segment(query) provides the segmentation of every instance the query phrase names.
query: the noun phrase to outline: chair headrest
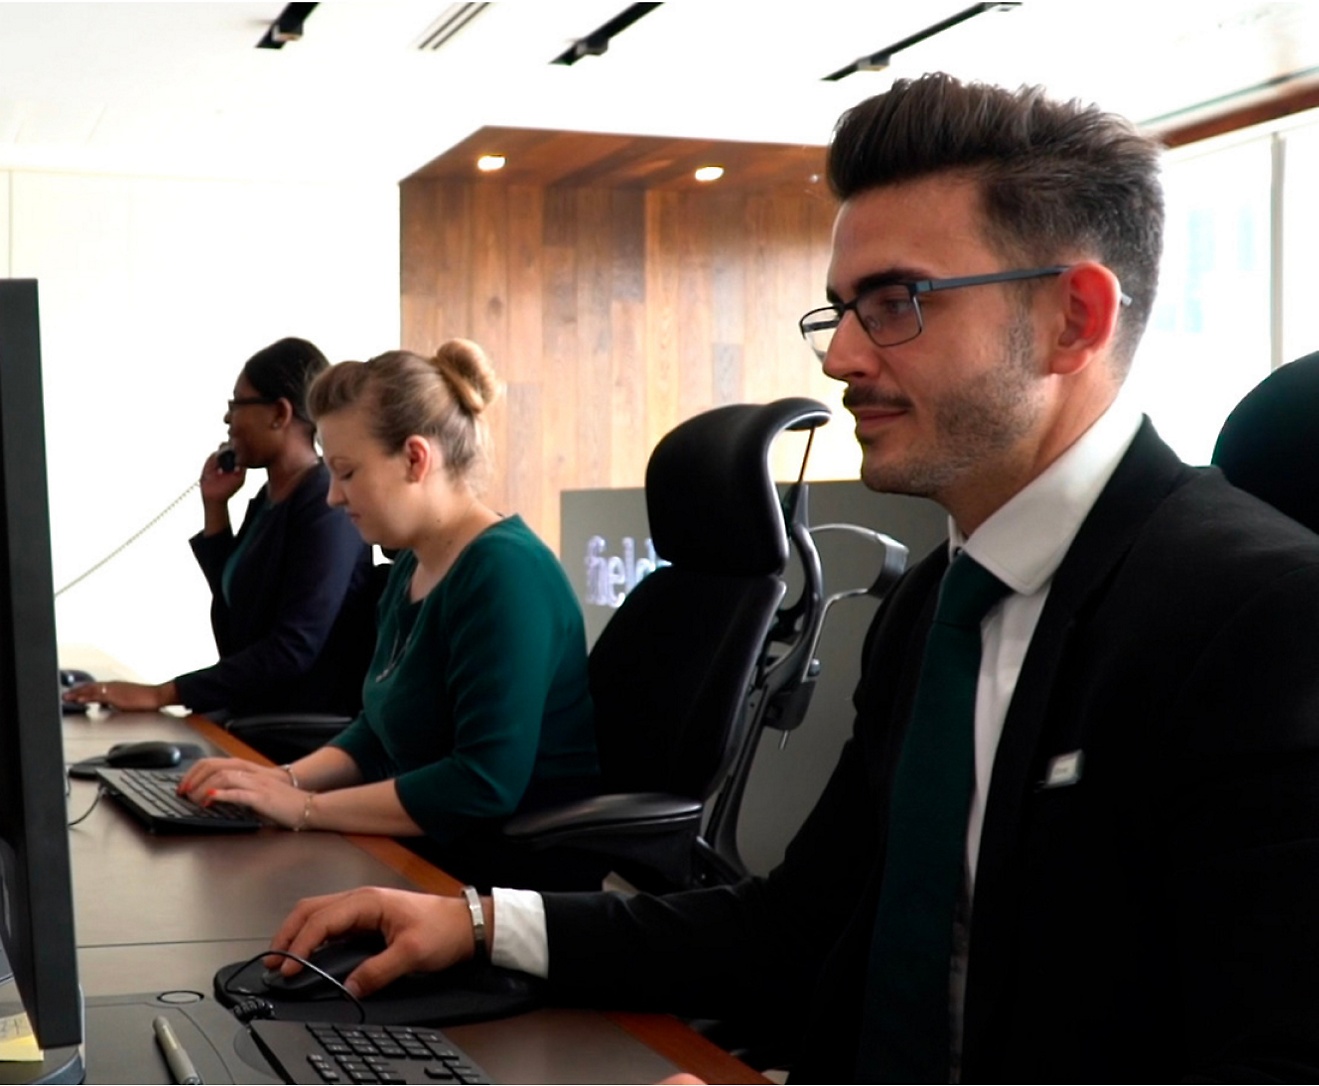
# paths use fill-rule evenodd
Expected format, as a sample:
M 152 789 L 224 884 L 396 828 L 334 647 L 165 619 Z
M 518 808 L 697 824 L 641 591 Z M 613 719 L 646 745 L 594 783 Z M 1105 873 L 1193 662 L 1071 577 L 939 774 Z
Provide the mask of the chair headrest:
M 1314 531 L 1319 531 L 1319 350 L 1273 371 L 1249 392 L 1226 418 L 1211 461 L 1223 470 L 1230 483 L 1257 496 Z
M 814 429 L 830 420 L 829 407 L 808 398 L 786 398 L 766 404 L 737 404 L 711 409 L 680 424 L 662 438 L 649 458 L 645 486 L 650 532 L 657 554 L 674 565 L 708 573 L 758 575 L 781 572 L 788 560 L 788 539 L 779 497 L 770 473 L 768 455 L 773 439 L 784 430 Z

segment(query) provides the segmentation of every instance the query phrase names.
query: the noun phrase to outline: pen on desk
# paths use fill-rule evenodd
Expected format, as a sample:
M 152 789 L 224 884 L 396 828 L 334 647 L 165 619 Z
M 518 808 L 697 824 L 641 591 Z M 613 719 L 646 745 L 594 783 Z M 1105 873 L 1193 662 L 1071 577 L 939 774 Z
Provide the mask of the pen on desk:
M 179 1041 L 166 1017 L 157 1015 L 153 1020 L 153 1030 L 158 1044 L 164 1055 L 175 1082 L 181 1086 L 200 1086 L 203 1082 L 186 1051 Z

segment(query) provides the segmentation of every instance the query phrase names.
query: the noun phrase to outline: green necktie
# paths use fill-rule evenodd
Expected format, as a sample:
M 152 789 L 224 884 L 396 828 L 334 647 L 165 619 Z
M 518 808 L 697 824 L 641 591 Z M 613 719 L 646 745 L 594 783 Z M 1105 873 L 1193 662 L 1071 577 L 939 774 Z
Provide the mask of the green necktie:
M 955 906 L 964 880 L 967 818 L 974 779 L 974 712 L 981 651 L 980 621 L 1010 589 L 962 551 L 951 564 L 940 586 L 936 613 L 925 648 L 913 710 L 893 784 L 883 883 L 872 944 L 858 1065 L 858 1082 L 948 1083 L 950 1070 L 950 974 Z

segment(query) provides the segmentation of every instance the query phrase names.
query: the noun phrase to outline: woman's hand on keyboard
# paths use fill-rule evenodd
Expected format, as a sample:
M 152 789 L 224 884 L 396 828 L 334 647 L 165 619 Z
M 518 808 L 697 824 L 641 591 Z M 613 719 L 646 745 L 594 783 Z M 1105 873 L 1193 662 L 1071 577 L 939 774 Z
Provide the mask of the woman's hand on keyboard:
M 178 792 L 203 807 L 216 802 L 236 803 L 285 828 L 303 828 L 309 793 L 293 787 L 286 772 L 279 767 L 263 766 L 238 758 L 205 758 L 195 763 L 180 783 Z
M 272 939 L 272 950 L 292 952 L 304 958 L 328 939 L 354 932 L 379 931 L 386 941 L 387 948 L 364 962 L 347 977 L 344 984 L 358 997 L 368 995 L 399 977 L 414 971 L 439 971 L 475 955 L 475 944 L 471 914 L 464 899 L 390 889 L 371 887 L 301 900 Z M 287 974 L 300 968 L 292 959 L 272 956 L 265 964 Z M 487 938 L 492 938 L 493 914 L 487 899 L 483 901 L 486 915 Z

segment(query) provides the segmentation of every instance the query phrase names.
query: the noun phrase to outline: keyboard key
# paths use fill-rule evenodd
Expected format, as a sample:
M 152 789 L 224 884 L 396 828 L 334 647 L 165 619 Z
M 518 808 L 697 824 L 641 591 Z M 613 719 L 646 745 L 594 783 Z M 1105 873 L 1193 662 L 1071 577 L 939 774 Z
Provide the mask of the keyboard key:
M 252 1035 L 275 1069 L 292 1082 L 335 1083 L 386 1083 L 397 1086 L 415 1083 L 490 1083 L 488 1076 L 438 1030 L 425 1028 L 337 1025 L 332 1024 L 261 1021 L 251 1023 Z M 296 1077 L 298 1067 L 310 1069 L 310 1077 Z

